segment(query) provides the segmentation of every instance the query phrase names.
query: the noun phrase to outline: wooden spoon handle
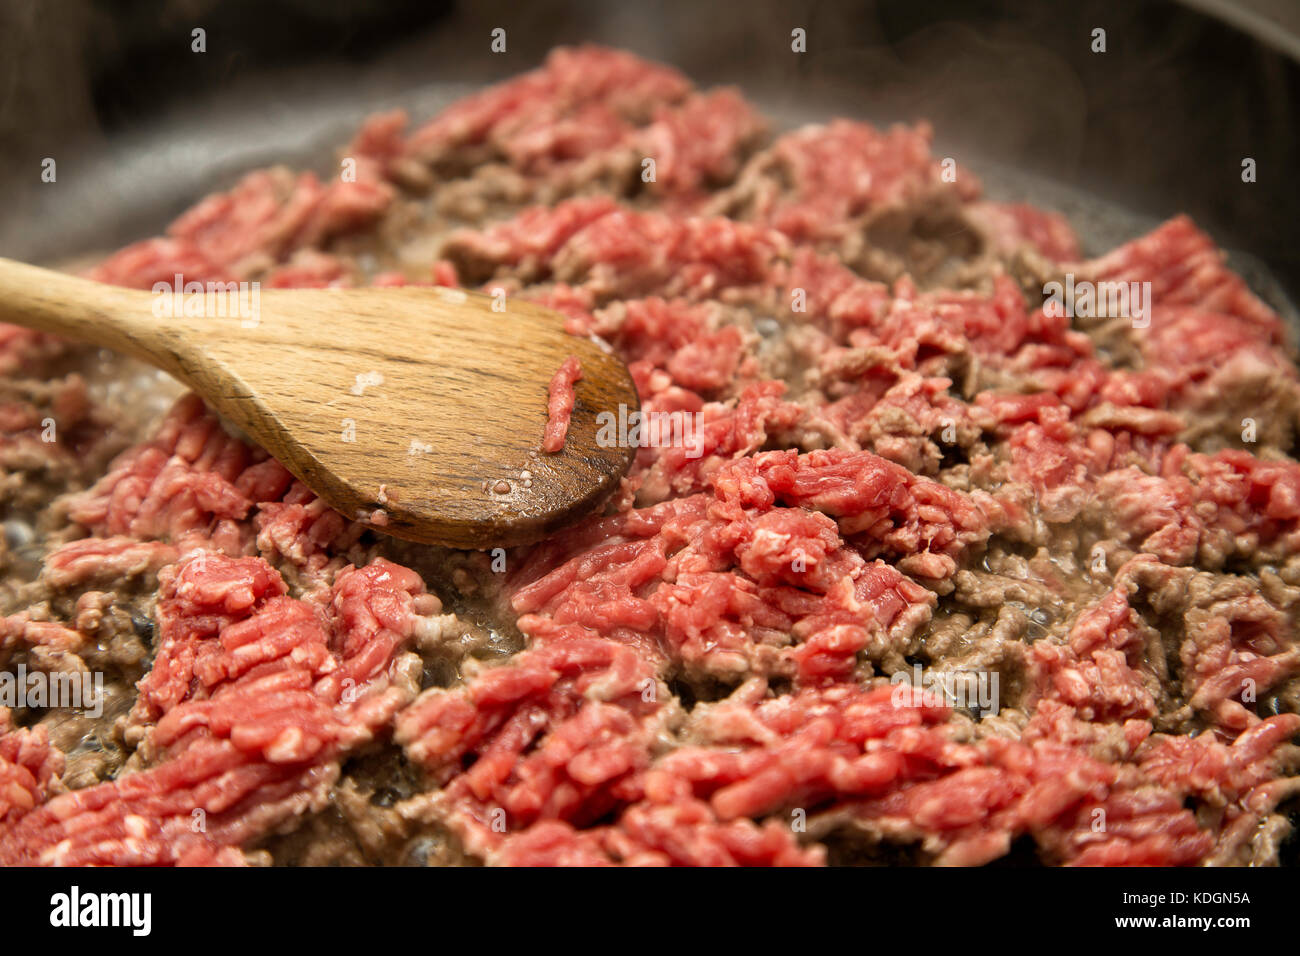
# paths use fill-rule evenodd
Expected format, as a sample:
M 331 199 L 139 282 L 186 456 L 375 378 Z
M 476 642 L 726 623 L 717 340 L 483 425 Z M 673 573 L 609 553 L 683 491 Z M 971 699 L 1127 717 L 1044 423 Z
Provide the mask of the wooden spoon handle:
M 160 354 L 159 320 L 154 317 L 151 293 L 117 287 L 5 259 L 0 258 L 0 322 L 17 325 L 116 350 L 162 366 L 170 371 L 167 354 Z

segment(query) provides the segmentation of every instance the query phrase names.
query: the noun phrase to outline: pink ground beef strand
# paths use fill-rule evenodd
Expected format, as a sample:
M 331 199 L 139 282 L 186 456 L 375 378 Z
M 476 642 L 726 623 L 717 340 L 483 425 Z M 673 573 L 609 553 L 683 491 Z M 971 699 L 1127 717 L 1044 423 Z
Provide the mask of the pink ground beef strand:
M 545 427 L 542 450 L 548 453 L 556 453 L 562 450 L 565 442 L 572 412 L 576 403 L 575 383 L 583 377 L 580 363 L 576 356 L 571 356 L 563 362 L 550 382 L 548 390 L 548 419 Z
M 154 281 L 261 281 L 269 286 L 462 285 L 501 288 L 562 311 L 570 334 L 599 337 L 628 365 L 643 412 L 690 425 L 673 440 L 644 442 L 606 511 L 509 555 L 443 552 L 394 540 L 331 510 L 262 450 L 229 433 L 197 397 L 180 395 L 166 412 L 126 365 L 105 385 L 94 351 L 0 326 L 0 667 L 107 677 L 101 719 L 63 708 L 0 710 L 0 863 L 691 865 L 985 864 L 1025 847 L 1046 865 L 1267 865 L 1283 862 L 1300 783 L 1300 461 L 1300 384 L 1279 317 L 1227 268 L 1215 243 L 1184 216 L 1092 259 L 1057 212 L 983 198 L 974 175 L 932 157 L 928 126 L 881 129 L 844 119 L 767 138 L 759 115 L 735 90 L 698 91 L 679 72 L 615 50 L 557 49 L 540 68 L 466 98 L 410 132 L 401 112 L 373 116 L 345 149 L 359 175 L 347 185 L 280 168 L 258 171 L 89 270 L 100 280 L 147 289 Z M 1150 325 L 1065 317 L 1043 308 L 1043 286 L 1071 272 L 1078 281 L 1151 282 Z M 997 713 L 895 684 L 916 670 L 998 676 Z M 545 449 L 562 448 L 580 368 L 569 358 L 550 387 Z

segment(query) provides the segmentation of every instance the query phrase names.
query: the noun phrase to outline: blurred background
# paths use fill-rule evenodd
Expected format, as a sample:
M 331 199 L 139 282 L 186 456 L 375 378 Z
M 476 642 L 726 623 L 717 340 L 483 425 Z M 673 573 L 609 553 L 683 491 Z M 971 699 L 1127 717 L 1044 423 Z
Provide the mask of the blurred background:
M 736 84 L 782 127 L 842 114 L 879 122 L 929 119 L 937 130 L 936 152 L 968 162 L 996 198 L 1037 200 L 1073 216 L 1092 252 L 1176 212 L 1187 212 L 1239 258 L 1234 259 L 1276 304 L 1279 284 L 1300 300 L 1300 193 L 1296 180 L 1300 107 L 1300 3 L 1295 0 L 949 0 L 854 2 L 533 0 L 529 2 L 409 0 L 369 3 L 327 0 L 0 0 L 0 255 L 45 263 L 111 248 L 158 231 L 191 202 L 255 166 L 280 161 L 322 169 L 367 113 L 403 105 L 419 120 L 479 86 L 532 68 L 554 45 L 593 42 L 620 46 L 678 66 L 701 85 Z M 808 53 L 792 54 L 789 35 L 796 26 L 807 30 Z M 57 159 L 57 185 L 39 180 L 43 157 Z M 1242 158 L 1257 160 L 1258 182 L 1241 183 Z M 507 30 L 507 53 L 490 52 L 490 31 Z M 1106 53 L 1090 50 L 1095 28 L 1106 30 Z M 205 30 L 206 53 L 191 51 L 193 29 Z

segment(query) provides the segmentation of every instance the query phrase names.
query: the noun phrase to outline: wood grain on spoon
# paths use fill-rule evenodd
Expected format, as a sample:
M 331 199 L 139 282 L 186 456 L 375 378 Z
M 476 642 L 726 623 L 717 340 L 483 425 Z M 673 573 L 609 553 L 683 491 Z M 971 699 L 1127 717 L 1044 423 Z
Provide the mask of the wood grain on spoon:
M 154 293 L 118 288 L 0 259 L 0 320 L 111 348 L 152 363 L 187 384 L 346 517 L 368 519 L 386 533 L 412 540 L 476 549 L 531 542 L 596 509 L 615 488 L 632 460 L 634 448 L 597 444 L 597 414 L 638 408 L 634 385 L 623 363 L 594 342 L 565 334 L 561 315 L 512 297 L 503 312 L 493 312 L 491 297 L 459 290 L 419 287 L 307 290 L 262 290 L 241 319 L 234 292 L 217 297 L 180 296 L 162 304 Z M 541 453 L 550 379 L 570 354 L 583 366 L 570 426 L 561 452 Z M 187 303 L 207 314 L 158 316 L 156 310 Z

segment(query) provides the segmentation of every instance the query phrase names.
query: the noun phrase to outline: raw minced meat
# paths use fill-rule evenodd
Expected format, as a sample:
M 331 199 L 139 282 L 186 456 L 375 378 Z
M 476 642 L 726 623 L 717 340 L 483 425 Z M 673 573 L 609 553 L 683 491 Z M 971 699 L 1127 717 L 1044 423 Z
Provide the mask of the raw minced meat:
M 633 465 L 605 512 L 506 556 L 401 543 L 337 513 L 191 395 L 153 415 L 160 380 L 47 336 L 0 326 L 0 666 L 55 675 L 103 673 L 104 710 L 32 706 L 0 709 L 0 863 L 172 864 L 810 865 L 891 861 L 979 866 L 1029 844 L 1047 865 L 1283 863 L 1300 789 L 1300 462 L 1300 385 L 1279 317 L 1225 266 L 1215 244 L 1184 216 L 1091 260 L 1059 213 L 984 198 L 971 171 L 932 156 L 927 125 L 875 128 L 844 119 L 767 138 L 760 115 L 734 90 L 697 91 L 680 73 L 615 50 L 557 49 L 540 69 L 467 98 L 411 132 L 400 111 L 373 116 L 341 154 L 356 160 L 353 183 L 278 168 L 258 171 L 87 271 L 99 280 L 146 289 L 156 281 L 258 280 L 271 286 L 470 285 L 506 290 L 560 310 L 572 335 L 600 337 L 628 364 L 646 421 L 673 423 L 639 440 Z M 1149 323 L 1074 317 L 1044 307 L 1041 286 L 1070 274 L 1077 281 L 1151 283 Z M 562 447 L 577 362 L 556 373 L 544 449 Z
M 548 417 L 543 436 L 542 450 L 549 453 L 556 453 L 563 449 L 576 399 L 574 385 L 583 376 L 579 360 L 574 356 L 570 356 L 561 365 L 553 377 L 548 388 Z

